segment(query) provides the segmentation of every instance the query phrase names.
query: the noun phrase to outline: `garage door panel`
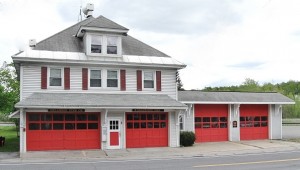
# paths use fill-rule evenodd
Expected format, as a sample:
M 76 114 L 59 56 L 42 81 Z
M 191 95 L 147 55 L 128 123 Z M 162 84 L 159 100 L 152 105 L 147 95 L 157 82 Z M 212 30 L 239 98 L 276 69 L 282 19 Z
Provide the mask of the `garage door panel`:
M 136 113 L 130 112 L 132 113 L 126 113 L 126 147 L 129 148 L 153 147 L 155 147 L 168 146 L 168 142 L 167 113 L 163 112 L 155 113 L 150 112 L 140 113 Z
M 240 108 L 240 139 L 243 140 L 251 140 L 264 139 L 268 139 L 268 105 L 241 105 Z
M 195 105 L 195 128 L 196 142 L 207 142 L 224 141 L 228 141 L 228 105 L 218 105 L 212 104 L 208 105 L 202 104 L 199 104 Z
M 73 114 L 65 113 L 67 114 L 57 113 L 27 113 L 27 143 L 27 150 L 58 150 L 71 149 L 69 150 L 78 149 L 100 149 L 100 122 L 99 113 L 87 113 Z

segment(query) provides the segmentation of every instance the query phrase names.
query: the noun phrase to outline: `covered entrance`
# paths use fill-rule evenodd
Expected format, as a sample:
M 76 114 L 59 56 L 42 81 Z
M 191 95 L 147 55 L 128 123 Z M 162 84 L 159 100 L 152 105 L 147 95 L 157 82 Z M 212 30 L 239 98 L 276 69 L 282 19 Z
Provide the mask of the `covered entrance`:
M 268 139 L 268 105 L 241 105 L 240 108 L 240 139 L 243 140 L 251 140 L 264 139 Z
M 126 148 L 132 148 L 153 147 L 164 147 L 168 146 L 168 113 L 164 112 L 129 112 L 127 113 L 126 114 Z
M 228 141 L 228 105 L 216 104 L 195 104 L 195 128 L 196 142 L 209 142 L 224 141 Z
M 27 139 L 26 137 L 27 149 L 28 151 L 45 150 L 65 150 L 88 149 L 100 149 L 100 113 L 55 113 L 43 112 L 39 113 L 33 112 L 31 113 L 27 112 Z

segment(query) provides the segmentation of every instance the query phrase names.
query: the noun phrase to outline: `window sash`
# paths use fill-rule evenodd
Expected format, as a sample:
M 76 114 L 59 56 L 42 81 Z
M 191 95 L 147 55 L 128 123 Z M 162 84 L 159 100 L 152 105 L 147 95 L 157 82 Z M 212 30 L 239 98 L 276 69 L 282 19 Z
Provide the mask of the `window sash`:
M 154 73 L 152 72 L 144 72 L 144 88 L 154 88 Z
M 118 87 L 118 71 L 116 71 L 108 70 L 107 73 L 107 87 Z
M 52 86 L 62 86 L 62 80 L 61 76 L 62 78 L 61 72 L 62 74 L 62 70 L 57 68 L 50 68 L 49 85 Z
M 101 70 L 90 70 L 90 87 L 101 87 L 102 83 L 101 85 Z
M 91 36 L 91 53 L 102 53 L 102 36 Z
M 107 54 L 117 54 L 117 37 L 107 37 Z

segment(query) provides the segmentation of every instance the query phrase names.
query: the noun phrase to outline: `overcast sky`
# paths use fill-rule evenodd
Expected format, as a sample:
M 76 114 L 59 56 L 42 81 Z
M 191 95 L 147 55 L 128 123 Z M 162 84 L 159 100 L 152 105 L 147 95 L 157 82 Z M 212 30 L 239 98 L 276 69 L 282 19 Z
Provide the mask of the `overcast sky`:
M 262 84 L 266 82 L 276 83 L 291 80 L 300 80 L 300 0 L 0 0 L 0 19 L 1 23 L 0 30 L 1 35 L 0 42 L 0 64 L 4 61 L 11 62 L 11 56 L 24 48 L 30 38 L 35 38 L 38 42 L 76 23 L 78 19 L 80 6 L 90 2 L 95 5 L 94 17 L 102 15 L 130 29 L 128 34 L 164 52 L 174 58 L 186 64 L 186 68 L 180 71 L 181 78 L 185 89 L 201 89 L 208 86 L 220 86 L 239 85 L 247 78 L 253 79 Z

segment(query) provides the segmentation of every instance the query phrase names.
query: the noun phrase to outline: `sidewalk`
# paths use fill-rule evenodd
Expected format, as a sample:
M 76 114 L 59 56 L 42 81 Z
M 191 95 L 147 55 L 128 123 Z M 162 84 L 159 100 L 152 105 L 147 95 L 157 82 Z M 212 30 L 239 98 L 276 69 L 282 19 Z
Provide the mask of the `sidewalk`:
M 300 143 L 290 142 L 278 140 L 257 140 L 253 141 L 229 142 L 220 142 L 204 143 L 196 144 L 191 147 L 169 148 L 171 147 L 155 148 L 144 148 L 132 149 L 110 150 L 89 150 L 67 151 L 43 151 L 29 152 L 22 154 L 20 159 L 16 153 L 12 154 L 0 153 L 0 162 L 5 161 L 20 161 L 24 162 L 39 161 L 57 161 L 61 160 L 65 161 L 70 160 L 70 161 L 75 160 L 121 160 L 144 159 L 169 159 L 189 157 L 206 157 L 219 156 L 230 155 L 253 154 L 291 151 L 300 150 Z

